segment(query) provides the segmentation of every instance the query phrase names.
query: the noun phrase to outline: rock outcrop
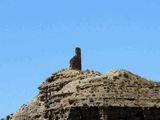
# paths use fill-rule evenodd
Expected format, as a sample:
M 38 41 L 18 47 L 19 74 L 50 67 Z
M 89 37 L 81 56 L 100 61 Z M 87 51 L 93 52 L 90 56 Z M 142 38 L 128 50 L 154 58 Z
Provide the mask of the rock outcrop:
M 160 120 L 160 84 L 155 82 L 149 81 L 143 78 L 128 71 L 124 70 L 119 70 L 111 71 L 106 74 L 102 74 L 98 72 L 89 70 L 83 71 L 76 70 L 70 69 L 64 69 L 55 73 L 45 81 L 42 84 L 39 88 L 39 93 L 30 101 L 22 106 L 17 112 L 13 114 L 8 116 L 5 120 Z
M 78 46 L 75 50 L 75 56 L 73 56 L 73 57 L 70 61 L 70 69 L 75 70 L 81 70 L 82 68 L 82 67 L 81 63 L 82 65 L 81 60 L 81 50 Z

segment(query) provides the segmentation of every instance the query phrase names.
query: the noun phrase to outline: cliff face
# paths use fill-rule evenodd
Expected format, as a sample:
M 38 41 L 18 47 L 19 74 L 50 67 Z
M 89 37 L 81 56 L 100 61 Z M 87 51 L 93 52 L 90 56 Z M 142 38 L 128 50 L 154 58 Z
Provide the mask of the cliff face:
M 17 112 L 11 115 L 6 118 L 8 120 L 160 120 L 160 84 L 153 82 L 147 80 L 130 72 L 123 70 L 110 71 L 109 73 L 101 75 L 101 73 L 93 71 L 84 71 L 64 69 L 55 73 L 44 82 L 42 84 L 39 88 L 39 93 L 30 101 L 26 104 L 21 107 Z

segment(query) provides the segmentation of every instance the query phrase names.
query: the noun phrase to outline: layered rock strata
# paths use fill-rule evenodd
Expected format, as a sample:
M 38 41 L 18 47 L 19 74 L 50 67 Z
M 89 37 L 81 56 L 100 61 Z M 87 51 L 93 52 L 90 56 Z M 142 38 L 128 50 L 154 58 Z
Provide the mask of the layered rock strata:
M 39 93 L 30 101 L 26 104 L 21 107 L 17 112 L 11 115 L 7 116 L 6 120 L 160 120 L 160 84 L 155 82 L 149 81 L 143 78 L 128 71 L 124 70 L 119 70 L 111 71 L 106 74 L 102 74 L 98 72 L 88 70 L 84 71 L 74 70 L 68 69 L 64 69 L 55 73 L 45 81 L 42 84 L 39 88 Z

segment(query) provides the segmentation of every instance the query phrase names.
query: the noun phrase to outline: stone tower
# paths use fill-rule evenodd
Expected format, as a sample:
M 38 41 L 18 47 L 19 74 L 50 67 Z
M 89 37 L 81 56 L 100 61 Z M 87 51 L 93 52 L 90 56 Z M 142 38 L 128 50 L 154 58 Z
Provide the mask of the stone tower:
M 70 61 L 70 69 L 77 70 L 81 70 L 82 69 L 81 62 L 81 49 L 78 47 L 76 47 L 75 52 L 75 56 L 73 56 L 73 57 Z

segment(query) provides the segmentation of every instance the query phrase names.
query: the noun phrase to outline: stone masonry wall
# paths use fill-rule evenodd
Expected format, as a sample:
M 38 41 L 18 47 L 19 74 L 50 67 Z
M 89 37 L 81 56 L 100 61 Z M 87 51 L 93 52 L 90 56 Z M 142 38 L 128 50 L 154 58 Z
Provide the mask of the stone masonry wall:
M 53 112 L 53 114 L 54 116 L 50 117 L 50 120 L 54 119 L 55 120 L 89 120 L 160 120 L 160 108 L 137 108 L 131 107 L 133 108 L 125 107 L 110 107 L 106 108 L 102 107 L 74 107 L 67 110 L 66 109 L 64 110 L 61 109 L 59 112 L 57 111 L 56 113 L 61 113 L 61 117 L 60 115 L 59 118 L 55 118 L 54 115 L 55 117 L 55 112 Z

